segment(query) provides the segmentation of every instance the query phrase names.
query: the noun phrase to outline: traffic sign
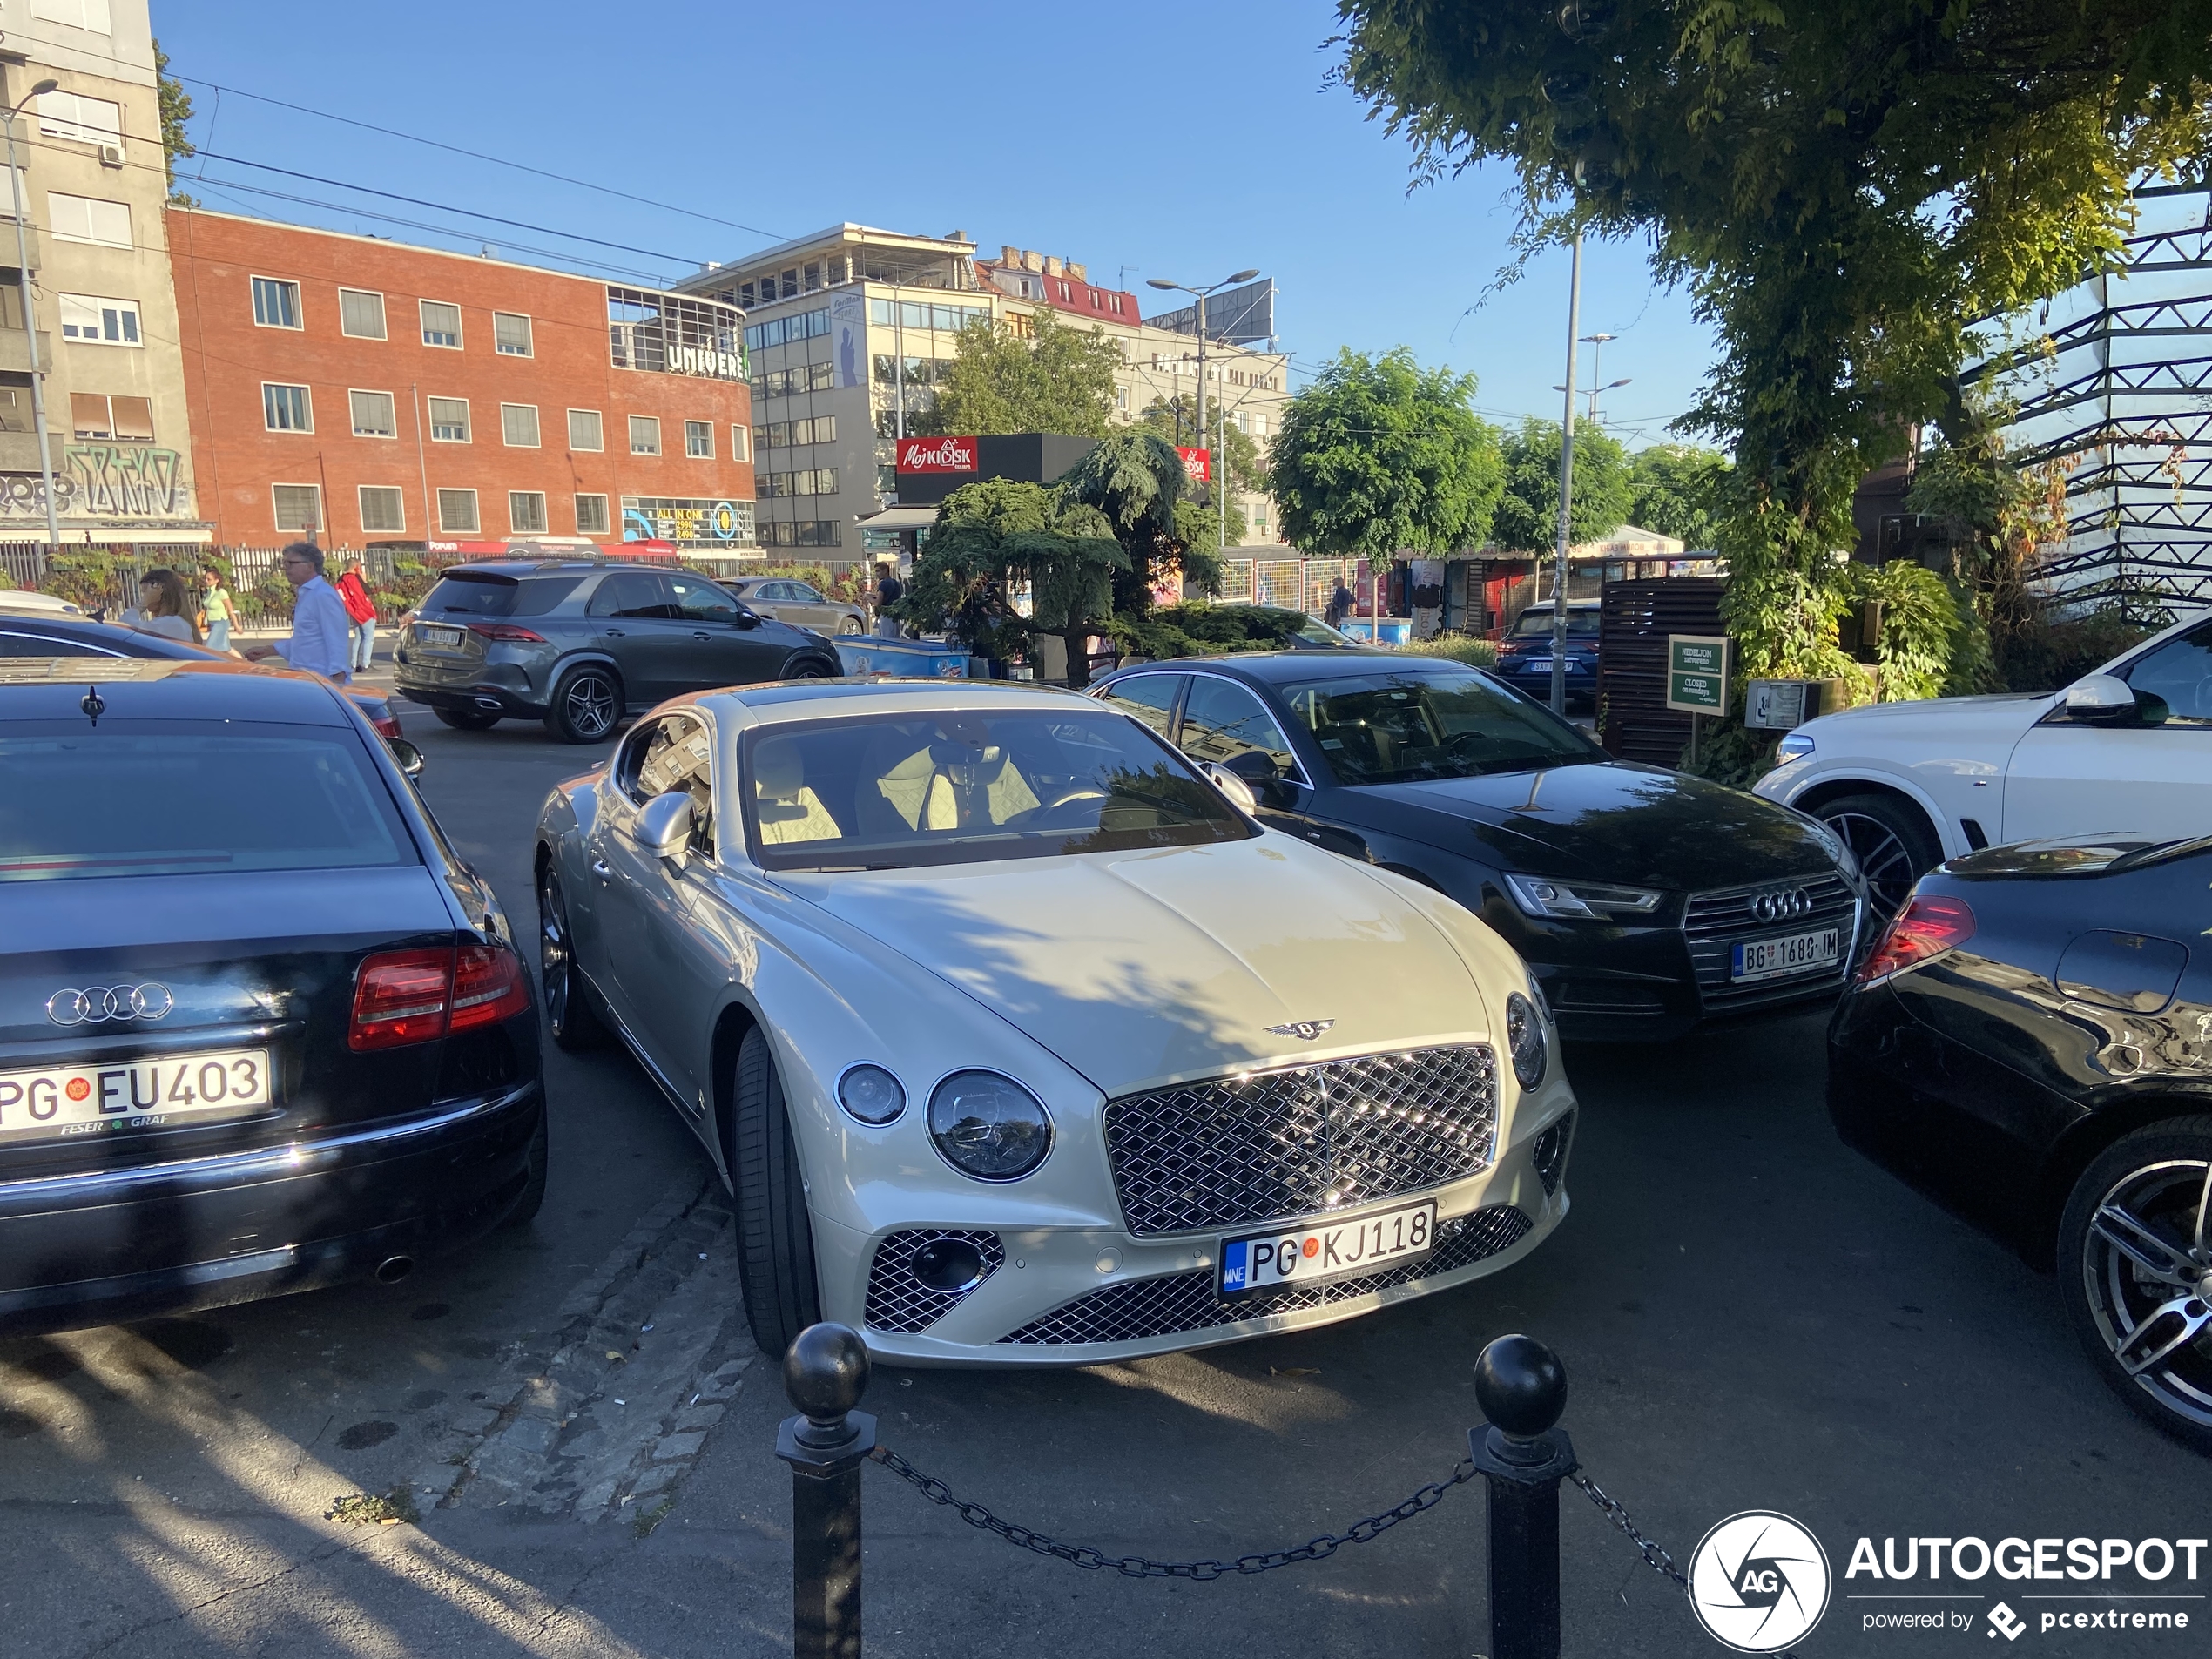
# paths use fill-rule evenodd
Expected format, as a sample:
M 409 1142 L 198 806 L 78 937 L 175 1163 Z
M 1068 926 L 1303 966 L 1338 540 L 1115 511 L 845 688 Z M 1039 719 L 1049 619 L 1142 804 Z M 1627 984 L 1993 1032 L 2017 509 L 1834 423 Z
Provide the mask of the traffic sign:
M 1669 635 L 1668 648 L 1666 708 L 1696 714 L 1725 715 L 1728 708 L 1728 668 L 1729 642 L 1725 637 Z

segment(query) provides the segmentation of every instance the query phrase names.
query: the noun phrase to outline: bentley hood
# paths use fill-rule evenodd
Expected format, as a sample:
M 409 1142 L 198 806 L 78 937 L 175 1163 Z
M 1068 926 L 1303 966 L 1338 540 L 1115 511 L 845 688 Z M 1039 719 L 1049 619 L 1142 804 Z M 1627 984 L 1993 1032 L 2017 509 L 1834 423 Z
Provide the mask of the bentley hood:
M 1090 854 L 912 870 L 777 876 L 779 884 L 947 981 L 1083 1074 L 1107 1096 L 1269 1061 L 1379 1051 L 1487 1033 L 1490 1016 L 1467 959 L 1413 898 L 1365 868 L 1272 833 L 1250 841 L 1124 854 Z M 1309 1035 L 1270 1028 L 1323 1027 Z

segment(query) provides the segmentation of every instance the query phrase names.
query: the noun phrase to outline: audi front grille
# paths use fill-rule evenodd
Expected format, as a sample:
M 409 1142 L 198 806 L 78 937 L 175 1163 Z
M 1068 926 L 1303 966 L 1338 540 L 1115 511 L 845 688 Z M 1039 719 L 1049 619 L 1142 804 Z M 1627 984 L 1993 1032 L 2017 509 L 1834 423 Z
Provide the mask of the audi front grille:
M 1709 1013 L 1728 1012 L 1796 998 L 1822 990 L 1840 989 L 1856 953 L 1858 896 L 1844 876 L 1831 873 L 1690 895 L 1684 910 L 1683 930 L 1703 1009 Z M 1732 947 L 1737 943 L 1830 927 L 1838 928 L 1838 962 L 1795 974 L 1738 984 L 1731 980 Z
M 1494 1154 L 1497 1097 L 1494 1055 L 1487 1045 L 1468 1044 L 1288 1066 L 1170 1087 L 1110 1101 L 1103 1112 L 1107 1148 L 1128 1231 L 1139 1237 L 1277 1222 L 1350 1208 L 1461 1180 L 1490 1168 Z

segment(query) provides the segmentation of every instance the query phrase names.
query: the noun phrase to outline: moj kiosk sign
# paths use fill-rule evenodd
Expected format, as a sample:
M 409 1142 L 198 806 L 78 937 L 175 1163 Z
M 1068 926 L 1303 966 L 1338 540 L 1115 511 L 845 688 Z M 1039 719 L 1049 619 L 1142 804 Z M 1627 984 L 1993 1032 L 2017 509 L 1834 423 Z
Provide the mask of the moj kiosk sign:
M 57 518 L 149 521 L 192 520 L 195 517 L 192 491 L 180 453 L 173 449 L 139 444 L 96 444 L 70 445 L 59 459 L 54 472 L 55 509 Z M 43 522 L 46 511 L 43 480 L 38 473 L 0 473 L 0 521 Z

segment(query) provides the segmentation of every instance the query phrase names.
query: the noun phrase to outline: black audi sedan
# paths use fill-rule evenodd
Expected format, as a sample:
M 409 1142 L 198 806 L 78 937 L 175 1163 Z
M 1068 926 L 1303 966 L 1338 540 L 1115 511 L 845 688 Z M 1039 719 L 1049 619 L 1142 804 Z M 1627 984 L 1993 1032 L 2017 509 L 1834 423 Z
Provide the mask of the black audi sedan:
M 543 1196 L 547 1153 L 534 995 L 492 891 L 457 858 L 383 744 L 337 689 L 311 675 L 233 663 L 151 658 L 0 660 L 0 1333 L 66 1328 L 301 1290 L 356 1277 L 398 1279 L 420 1258 L 534 1214 Z
M 1567 1037 L 1590 1040 L 1663 1041 L 1709 1018 L 1771 1010 L 1836 995 L 1858 945 L 1865 904 L 1858 873 L 1840 840 L 1810 819 L 1743 792 L 1675 772 L 1615 760 L 1581 731 L 1494 678 L 1453 661 L 1380 653 L 1281 653 L 1171 661 L 1128 668 L 1103 679 L 1093 693 L 1143 720 L 1194 759 L 1220 767 L 1249 787 L 1263 823 L 1427 884 L 1481 915 L 1530 965 Z
M 838 676 L 842 671 L 834 646 L 821 635 L 756 614 L 718 582 L 666 566 L 608 561 L 508 560 L 452 567 L 425 597 L 394 647 L 395 684 L 400 696 L 429 707 L 442 722 L 462 730 L 485 730 L 506 718 L 538 718 L 565 742 L 593 744 L 610 737 L 626 713 L 678 695 L 735 685 Z
M 2094 1366 L 2134 1408 L 2201 1450 L 2212 1451 L 2212 954 L 2203 929 L 2212 884 L 2212 838 L 2178 842 L 2114 837 L 2091 843 L 2032 842 L 1966 854 L 1926 876 L 1863 965 L 1830 1024 L 1830 1111 L 1844 1140 L 2056 1276 L 2060 1298 Z

